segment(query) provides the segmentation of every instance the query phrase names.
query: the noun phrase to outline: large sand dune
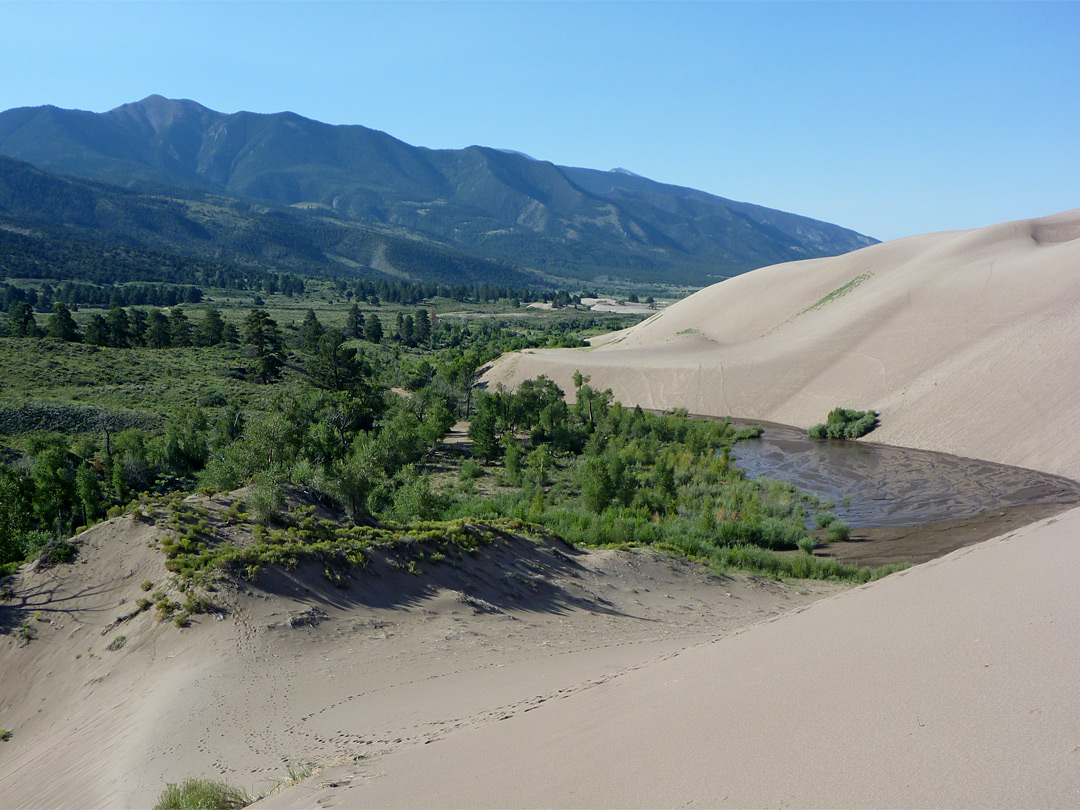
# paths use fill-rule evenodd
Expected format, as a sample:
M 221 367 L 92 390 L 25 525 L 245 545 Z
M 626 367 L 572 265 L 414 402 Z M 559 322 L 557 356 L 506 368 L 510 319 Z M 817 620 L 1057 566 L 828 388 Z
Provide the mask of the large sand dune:
M 498 723 L 485 725 L 431 745 L 399 751 L 366 767 L 329 772 L 267 802 L 266 808 L 357 807 L 1070 807 L 1080 806 L 1080 718 L 1076 710 L 1080 603 L 1074 573 L 1080 566 L 1080 509 L 909 570 L 612 679 L 604 688 L 584 691 Z
M 504 357 L 484 376 L 487 384 L 508 384 L 546 373 L 572 394 L 571 376 L 576 368 L 591 376 L 594 387 L 611 388 L 619 401 L 654 408 L 684 407 L 695 413 L 744 417 L 807 427 L 822 420 L 835 405 L 879 410 L 882 426 L 872 435 L 875 441 L 952 453 L 1080 478 L 1080 211 L 967 231 L 924 235 L 873 246 L 843 256 L 773 266 L 731 279 L 696 293 L 646 321 L 585 350 L 536 350 Z

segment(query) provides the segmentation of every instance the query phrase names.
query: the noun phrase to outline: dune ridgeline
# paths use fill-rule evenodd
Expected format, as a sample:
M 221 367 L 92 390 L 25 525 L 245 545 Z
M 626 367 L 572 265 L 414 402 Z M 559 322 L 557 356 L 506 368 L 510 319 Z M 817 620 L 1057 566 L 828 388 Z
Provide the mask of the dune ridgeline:
M 940 451 L 1080 478 L 1080 351 L 1080 209 L 1051 216 L 966 231 L 928 234 L 876 245 L 841 256 L 771 266 L 721 282 L 690 296 L 635 327 L 603 338 L 586 350 L 535 350 L 503 357 L 483 377 L 488 385 L 508 385 L 544 373 L 571 393 L 574 370 L 591 375 L 593 388 L 611 388 L 619 401 L 659 409 L 683 407 L 694 413 L 735 416 L 807 427 L 819 422 L 836 406 L 880 411 L 882 425 L 873 433 L 873 441 Z

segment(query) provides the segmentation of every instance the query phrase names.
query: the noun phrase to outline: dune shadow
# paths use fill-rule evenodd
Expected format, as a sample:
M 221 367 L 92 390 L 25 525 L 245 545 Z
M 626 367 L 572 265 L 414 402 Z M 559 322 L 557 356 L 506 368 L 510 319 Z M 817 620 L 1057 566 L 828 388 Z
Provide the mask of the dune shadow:
M 445 591 L 458 592 L 462 603 L 479 613 L 513 611 L 563 615 L 576 609 L 617 616 L 629 615 L 617 610 L 611 602 L 575 584 L 588 570 L 576 559 L 585 554 L 555 541 L 535 541 L 508 534 L 496 536 L 494 542 L 473 552 L 448 553 L 444 560 L 432 560 L 429 549 L 418 545 L 412 555 L 381 550 L 371 554 L 367 568 L 344 571 L 331 562 L 303 564 L 292 571 L 269 567 L 260 570 L 255 587 L 266 593 L 291 598 L 317 606 L 344 609 L 359 607 L 390 609 L 414 608 Z
M 111 593 L 119 590 L 119 585 L 100 585 L 88 584 L 73 590 L 66 586 L 65 568 L 62 564 L 48 570 L 44 576 L 30 568 L 25 568 L 18 574 L 7 577 L 0 584 L 0 636 L 15 633 L 27 621 L 36 616 L 55 617 L 84 620 L 86 616 L 115 610 L 115 601 L 105 598 Z

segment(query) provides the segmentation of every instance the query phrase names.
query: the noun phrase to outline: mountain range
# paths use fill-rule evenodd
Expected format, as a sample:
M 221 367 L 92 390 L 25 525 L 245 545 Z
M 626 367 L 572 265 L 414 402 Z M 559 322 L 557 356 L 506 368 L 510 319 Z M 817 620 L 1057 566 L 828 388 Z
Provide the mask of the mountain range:
M 134 192 L 207 203 L 227 208 L 236 202 L 269 204 L 302 232 L 360 226 L 385 238 L 411 239 L 459 255 L 496 260 L 546 284 L 625 282 L 699 286 L 767 264 L 845 253 L 877 241 L 832 224 L 647 179 L 622 169 L 607 171 L 561 166 L 507 150 L 475 146 L 457 150 L 419 148 L 368 127 L 331 125 L 292 114 L 219 113 L 190 100 L 170 100 L 157 95 L 101 113 L 62 109 L 51 106 L 19 108 L 0 113 L 0 154 L 24 161 L 44 171 L 120 186 Z M 307 259 L 370 268 L 370 243 L 365 255 L 310 239 L 314 246 Z

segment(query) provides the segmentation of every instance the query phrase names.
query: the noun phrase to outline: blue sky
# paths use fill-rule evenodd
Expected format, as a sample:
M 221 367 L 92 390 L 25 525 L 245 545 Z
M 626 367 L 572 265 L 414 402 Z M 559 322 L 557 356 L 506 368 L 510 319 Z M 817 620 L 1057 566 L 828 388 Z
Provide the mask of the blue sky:
M 100 111 L 156 93 L 198 101 L 215 110 L 293 111 L 322 121 L 368 125 L 414 144 L 443 149 L 478 144 L 515 149 L 555 163 L 605 169 L 620 167 L 660 180 L 835 222 L 882 239 L 1042 215 L 1080 206 L 1080 3 L 618 3 L 389 3 L 29 2 L 0 5 L 0 109 L 45 104 Z

